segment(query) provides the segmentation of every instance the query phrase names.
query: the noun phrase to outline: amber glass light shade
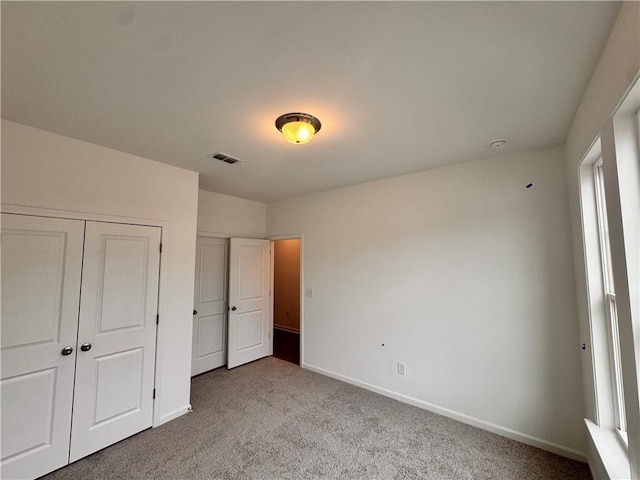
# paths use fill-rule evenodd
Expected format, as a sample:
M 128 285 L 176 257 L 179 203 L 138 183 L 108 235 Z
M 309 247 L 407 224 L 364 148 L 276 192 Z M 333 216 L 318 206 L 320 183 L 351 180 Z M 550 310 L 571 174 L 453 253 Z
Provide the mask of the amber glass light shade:
M 277 129 L 281 131 L 286 140 L 293 144 L 304 144 L 310 141 L 315 133 L 319 131 L 321 126 L 320 121 L 316 118 L 308 114 L 300 113 L 291 113 L 280 116 L 275 123 Z
M 315 132 L 314 127 L 310 123 L 302 122 L 292 122 L 284 125 L 282 129 L 282 132 L 286 140 L 295 144 L 303 144 L 309 142 Z

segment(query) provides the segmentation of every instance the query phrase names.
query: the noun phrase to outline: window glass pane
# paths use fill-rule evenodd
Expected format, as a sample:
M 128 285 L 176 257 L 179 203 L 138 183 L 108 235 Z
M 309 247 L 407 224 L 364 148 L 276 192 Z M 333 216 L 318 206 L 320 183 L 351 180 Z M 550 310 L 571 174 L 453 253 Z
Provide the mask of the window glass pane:
M 615 413 L 617 426 L 621 431 L 626 431 L 626 422 L 623 387 L 620 350 L 620 345 L 618 331 L 618 324 L 616 304 L 615 299 L 608 299 L 609 309 L 609 314 L 611 334 L 612 358 L 612 367 L 614 378 L 614 387 L 616 391 L 614 393 L 614 399 L 616 403 L 617 410 Z
M 615 293 L 611 264 L 611 259 L 608 230 L 608 226 L 606 210 L 606 201 L 604 191 L 604 179 L 603 174 L 602 161 L 600 160 L 595 167 L 596 196 L 598 217 L 598 226 L 601 248 L 603 274 L 606 293 Z

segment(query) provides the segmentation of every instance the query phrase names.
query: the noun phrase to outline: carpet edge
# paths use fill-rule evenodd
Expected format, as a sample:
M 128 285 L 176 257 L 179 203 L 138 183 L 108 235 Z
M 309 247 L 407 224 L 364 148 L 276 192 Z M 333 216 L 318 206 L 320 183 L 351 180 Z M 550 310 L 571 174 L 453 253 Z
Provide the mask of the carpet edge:
M 381 387 L 321 368 L 305 362 L 301 367 L 322 375 L 327 376 L 408 404 L 445 416 L 464 423 L 543 450 L 584 463 L 588 463 L 588 457 L 584 452 L 536 437 L 527 434 L 442 407 Z

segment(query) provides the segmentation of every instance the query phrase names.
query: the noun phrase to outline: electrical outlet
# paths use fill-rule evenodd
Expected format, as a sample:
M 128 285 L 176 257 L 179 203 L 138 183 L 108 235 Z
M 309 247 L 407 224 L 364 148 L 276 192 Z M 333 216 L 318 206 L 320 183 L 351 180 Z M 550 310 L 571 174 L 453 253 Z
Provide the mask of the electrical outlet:
M 397 373 L 400 375 L 405 375 L 406 373 L 406 364 L 402 362 L 397 362 Z
M 313 296 L 313 289 L 309 288 L 306 288 L 305 291 L 305 296 L 308 298 L 312 298 Z

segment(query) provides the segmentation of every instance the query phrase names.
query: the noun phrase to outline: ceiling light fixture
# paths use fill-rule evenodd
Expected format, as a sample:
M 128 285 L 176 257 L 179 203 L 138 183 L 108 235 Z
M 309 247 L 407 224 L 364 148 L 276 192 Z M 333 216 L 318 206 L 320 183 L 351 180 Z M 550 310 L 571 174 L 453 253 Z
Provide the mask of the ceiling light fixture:
M 286 140 L 294 144 L 303 144 L 309 142 L 315 133 L 319 131 L 321 127 L 320 120 L 311 115 L 304 113 L 289 113 L 280 116 L 276 119 L 275 124 L 276 128 L 281 131 Z

